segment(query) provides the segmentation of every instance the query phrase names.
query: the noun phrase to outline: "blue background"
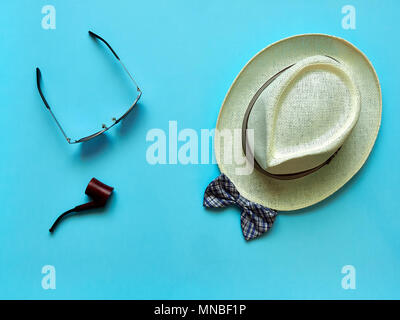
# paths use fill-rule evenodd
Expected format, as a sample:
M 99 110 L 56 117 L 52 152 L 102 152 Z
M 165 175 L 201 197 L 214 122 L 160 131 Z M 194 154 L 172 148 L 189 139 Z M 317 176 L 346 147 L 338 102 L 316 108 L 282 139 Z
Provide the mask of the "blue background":
M 1 64 L 0 75 L 1 114 L 0 121 L 0 298 L 45 299 L 176 299 L 224 298 L 229 299 L 400 298 L 400 219 L 398 202 L 400 118 L 399 77 L 400 72 L 398 32 L 400 26 L 398 1 L 136 1 L 46 1 L 2 1 L 0 25 Z M 205 210 L 202 206 L 203 191 L 209 182 L 219 174 L 217 165 L 151 165 L 146 162 L 147 133 L 152 127 L 168 131 L 168 121 L 177 120 L 179 130 L 186 128 L 214 128 L 221 103 L 235 77 L 249 59 L 270 43 L 292 35 L 313 32 L 330 34 L 345 38 L 361 49 L 371 60 L 381 81 L 383 100 L 382 126 L 375 146 L 365 166 L 344 188 L 322 203 L 298 212 L 281 214 L 269 234 L 255 241 L 246 243 L 241 234 L 238 209 L 232 208 L 219 212 Z M 56 114 L 74 138 L 79 138 L 81 129 L 91 125 L 89 120 L 108 108 L 126 106 L 132 95 L 128 81 L 110 53 L 86 34 L 89 29 L 100 34 L 112 44 L 143 90 L 139 107 L 125 121 L 100 138 L 86 144 L 68 146 L 45 109 L 36 89 L 35 66 L 41 67 L 45 93 Z M 52 236 L 47 230 L 59 213 L 87 200 L 83 193 L 88 182 L 93 176 L 116 188 L 108 209 L 66 219 Z M 343 290 L 341 268 L 349 264 L 356 268 L 357 290 Z M 341 7 L 349 3 L 356 8 L 356 30 L 343 30 Z M 56 7 L 56 30 L 43 30 L 41 7 L 48 4 Z M 56 290 L 44 290 L 41 285 L 43 266 L 49 264 L 56 267 Z

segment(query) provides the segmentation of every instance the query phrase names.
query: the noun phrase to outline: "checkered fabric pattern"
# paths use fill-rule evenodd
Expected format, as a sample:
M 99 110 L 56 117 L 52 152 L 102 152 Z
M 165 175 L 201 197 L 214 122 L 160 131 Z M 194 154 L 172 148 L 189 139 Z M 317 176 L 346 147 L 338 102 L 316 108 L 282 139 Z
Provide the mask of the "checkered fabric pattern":
M 206 189 L 204 196 L 203 206 L 210 208 L 221 208 L 233 205 L 235 205 L 241 209 L 241 226 L 243 234 L 246 240 L 250 240 L 258 237 L 271 228 L 277 215 L 277 211 L 271 209 L 250 201 L 240 195 L 236 188 L 229 178 L 224 174 L 222 174 L 211 182 Z

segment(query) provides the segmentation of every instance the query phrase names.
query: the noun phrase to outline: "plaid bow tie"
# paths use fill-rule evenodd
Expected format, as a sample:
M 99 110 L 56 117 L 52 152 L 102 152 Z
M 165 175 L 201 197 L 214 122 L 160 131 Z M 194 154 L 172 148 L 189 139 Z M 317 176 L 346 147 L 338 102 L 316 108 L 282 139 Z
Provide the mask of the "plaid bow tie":
M 240 195 L 236 188 L 229 178 L 224 174 L 222 174 L 211 182 L 205 190 L 203 205 L 206 207 L 219 208 L 235 205 L 241 208 L 241 226 L 243 234 L 246 240 L 250 240 L 258 237 L 272 227 L 278 211 L 271 209 L 250 201 Z

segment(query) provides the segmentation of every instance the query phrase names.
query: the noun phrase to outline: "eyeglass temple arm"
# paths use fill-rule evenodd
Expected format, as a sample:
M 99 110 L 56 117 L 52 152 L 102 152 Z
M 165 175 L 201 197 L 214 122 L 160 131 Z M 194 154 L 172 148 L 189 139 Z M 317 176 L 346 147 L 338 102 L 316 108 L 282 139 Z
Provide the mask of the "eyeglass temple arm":
M 100 40 L 101 41 L 105 44 L 106 44 L 108 48 L 112 51 L 113 55 L 115 56 L 117 60 L 121 60 L 120 59 L 116 53 L 108 43 L 107 41 L 98 35 L 92 32 L 93 31 L 88 31 L 89 35 Z
M 49 111 L 51 115 L 55 121 L 58 127 L 69 144 L 70 142 L 71 144 L 71 139 L 67 136 L 64 130 L 59 122 L 53 113 L 49 105 L 42 92 L 40 84 L 41 74 L 41 72 L 39 68 L 37 66 L 36 71 L 37 89 L 38 89 L 40 96 L 46 107 Z
M 119 57 L 106 40 L 104 39 L 100 36 L 89 30 L 88 32 L 90 36 L 96 38 L 104 43 L 111 51 L 116 58 L 120 63 L 125 71 L 133 82 L 137 88 L 138 92 L 141 93 L 141 91 L 135 80 L 133 78 L 130 73 L 122 62 Z

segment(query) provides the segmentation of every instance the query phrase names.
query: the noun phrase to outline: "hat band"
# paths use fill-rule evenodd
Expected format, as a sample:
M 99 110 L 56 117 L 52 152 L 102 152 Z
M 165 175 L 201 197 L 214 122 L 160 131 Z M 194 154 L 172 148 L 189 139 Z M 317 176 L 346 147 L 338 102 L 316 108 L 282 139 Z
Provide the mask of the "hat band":
M 247 137 L 247 130 L 249 117 L 255 103 L 258 98 L 265 89 L 280 75 L 285 71 L 295 65 L 294 63 L 278 72 L 266 81 L 256 93 L 251 100 L 243 118 L 242 131 L 242 146 L 243 152 L 248 159 L 251 158 L 253 159 L 255 168 L 265 175 L 276 179 L 283 180 L 291 180 L 303 177 L 308 175 L 318 170 L 329 163 L 337 154 L 341 147 L 340 147 L 325 161 L 319 165 L 313 168 L 304 171 L 287 174 L 274 174 L 267 171 L 261 167 L 255 158 L 251 151 L 251 148 L 248 148 L 249 145 Z M 337 60 L 329 56 L 327 57 L 331 58 L 337 61 Z

